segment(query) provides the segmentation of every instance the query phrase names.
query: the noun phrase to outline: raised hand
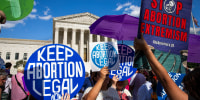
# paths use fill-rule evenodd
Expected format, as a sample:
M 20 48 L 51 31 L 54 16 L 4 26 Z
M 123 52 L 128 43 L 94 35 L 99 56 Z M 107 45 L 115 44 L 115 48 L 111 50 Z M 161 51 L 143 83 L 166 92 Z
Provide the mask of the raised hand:
M 70 100 L 70 96 L 67 92 L 64 97 L 64 94 L 62 94 L 61 100 Z
M 110 74 L 109 73 L 109 71 L 108 67 L 103 67 L 100 71 L 100 78 L 104 80 L 106 79 L 106 75 Z
M 134 47 L 136 51 L 139 50 L 145 51 L 150 49 L 143 36 L 143 32 L 141 35 L 141 39 L 135 38 L 134 41 Z

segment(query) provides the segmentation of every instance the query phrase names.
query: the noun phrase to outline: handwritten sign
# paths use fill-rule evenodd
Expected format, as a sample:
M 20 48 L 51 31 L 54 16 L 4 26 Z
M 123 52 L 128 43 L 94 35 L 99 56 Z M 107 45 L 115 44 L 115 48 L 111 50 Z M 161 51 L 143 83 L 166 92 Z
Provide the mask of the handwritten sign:
M 180 54 L 180 50 L 187 50 L 188 48 L 188 41 L 190 24 L 192 1 L 193 0 L 142 0 L 141 10 L 140 15 L 140 22 L 138 34 L 140 37 L 140 33 L 144 33 L 144 37 L 148 44 L 152 46 L 156 49 L 168 52 L 171 50 L 171 53 Z
M 171 78 L 176 84 L 180 89 L 183 89 L 183 85 L 181 83 L 185 75 L 185 74 L 178 73 L 174 73 L 170 72 L 168 73 Z M 165 97 L 166 99 L 167 95 L 165 91 L 160 82 L 158 82 L 157 89 L 157 95 L 159 100 L 166 100 Z
M 26 86 L 30 92 L 36 99 L 41 100 L 53 100 L 60 99 L 62 95 L 62 94 L 69 93 L 71 98 L 75 96 L 79 91 L 81 89 L 84 82 L 85 76 L 85 69 L 84 64 L 81 58 L 76 51 L 67 46 L 59 44 L 51 44 L 42 47 L 35 51 L 29 58 L 25 67 L 24 77 Z
M 119 62 L 119 68 L 121 69 L 115 70 L 110 70 L 109 78 L 110 76 L 111 80 L 114 75 L 118 75 L 119 81 L 127 80 L 129 78 L 135 73 L 137 69 L 135 68 L 133 68 L 134 58 L 134 53 L 135 53 L 133 49 L 130 47 L 124 44 L 118 44 L 119 60 L 120 64 Z
M 100 71 L 100 69 L 106 66 L 108 66 L 109 69 L 117 69 L 119 67 L 118 52 L 117 43 L 111 42 L 93 42 L 95 43 L 90 43 L 90 47 L 91 59 L 91 63 L 92 71 Z

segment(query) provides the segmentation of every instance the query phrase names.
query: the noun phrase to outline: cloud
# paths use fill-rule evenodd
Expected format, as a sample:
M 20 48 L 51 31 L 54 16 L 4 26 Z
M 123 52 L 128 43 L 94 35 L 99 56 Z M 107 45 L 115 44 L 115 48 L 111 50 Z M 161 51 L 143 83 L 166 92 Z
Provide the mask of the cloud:
M 32 11 L 32 13 L 36 13 L 37 11 L 37 9 L 33 8 Z
M 26 20 L 35 19 L 45 20 L 46 21 L 52 18 L 53 16 L 52 15 L 48 15 L 48 14 L 50 10 L 47 6 L 46 9 L 43 14 L 45 15 L 41 16 L 43 15 L 38 15 L 37 13 L 37 9 L 35 8 L 32 9 L 32 11 L 28 16 L 21 20 L 15 21 L 7 21 L 6 24 L 2 24 L 2 28 L 12 28 L 16 26 L 17 24 L 21 24 L 25 25 L 26 23 L 25 24 Z M 36 3 L 34 0 L 34 5 L 36 5 Z
M 193 27 L 190 27 L 190 34 L 194 34 L 194 30 Z M 196 33 L 200 33 L 200 28 L 195 28 L 196 32 Z
M 52 15 L 48 15 L 48 14 L 50 10 L 47 6 L 46 9 L 44 12 L 44 15 L 46 16 L 38 16 L 39 19 L 44 20 L 48 20 L 52 18 Z
M 44 11 L 44 15 L 48 15 L 48 12 L 51 10 L 47 7 L 46 11 Z
M 37 4 L 35 0 L 34 2 L 34 6 L 38 5 Z
M 52 15 L 48 15 L 46 16 L 38 16 L 39 19 L 44 20 L 48 20 L 52 18 Z
M 118 4 L 118 7 L 114 10 L 118 11 L 127 6 L 130 6 L 132 4 L 128 2 L 124 4 Z
M 33 14 L 29 14 L 28 17 L 32 19 L 36 19 L 36 16 L 38 15 Z
M 140 13 L 140 7 L 138 6 L 133 5 L 129 6 L 127 9 L 126 7 L 123 13 L 126 13 L 133 16 L 138 17 L 139 17 Z
M 21 24 L 25 25 L 25 24 L 24 20 L 19 20 L 17 21 L 7 21 L 6 24 L 2 24 L 2 27 L 5 28 L 12 28 L 16 26 L 17 24 Z
M 140 13 L 140 7 L 135 5 L 130 4 L 132 3 L 126 2 L 128 3 L 120 4 L 119 4 L 115 10 L 117 11 L 122 10 L 124 11 L 122 12 L 136 17 L 139 17 Z
M 33 8 L 32 11 L 27 17 L 32 19 L 36 19 L 37 15 L 35 14 L 37 11 L 37 9 Z M 33 13 L 34 13 L 34 14 L 33 15 Z

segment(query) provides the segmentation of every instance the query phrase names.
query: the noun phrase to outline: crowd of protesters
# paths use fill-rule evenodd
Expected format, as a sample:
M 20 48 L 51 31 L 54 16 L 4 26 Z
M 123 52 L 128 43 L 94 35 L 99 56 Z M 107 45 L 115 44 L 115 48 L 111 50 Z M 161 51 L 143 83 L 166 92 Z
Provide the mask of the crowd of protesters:
M 137 69 L 136 73 L 128 80 L 120 81 L 117 75 L 114 75 L 112 79 L 108 77 L 109 71 L 108 67 L 104 67 L 98 72 L 90 72 L 90 75 L 86 74 L 87 75 L 81 90 L 76 96 L 71 99 L 73 100 L 158 100 L 157 96 L 156 91 L 158 80 L 162 84 L 170 100 L 200 100 L 200 85 L 199 87 L 200 81 L 200 68 L 196 68 L 192 71 L 186 74 L 183 80 L 184 90 L 181 90 L 173 81 L 169 76 L 167 72 L 163 66 L 159 63 L 146 43 L 142 36 L 142 39 L 135 39 L 135 49 L 143 50 L 150 64 L 152 70 L 142 69 Z M 17 75 L 10 75 L 10 69 L 12 64 L 8 62 L 5 64 L 5 68 L 0 70 L 0 100 L 36 100 L 30 94 L 26 88 L 25 84 L 23 80 L 24 76 L 23 71 L 24 73 L 24 66 L 22 65 L 17 68 Z M 70 100 L 70 95 L 66 93 L 62 95 L 61 100 Z
M 93 72 L 91 71 L 89 76 L 86 76 L 84 83 L 80 92 L 72 99 L 77 100 L 88 100 L 93 99 L 100 100 L 104 99 L 111 100 L 149 100 L 152 98 L 153 92 L 154 91 L 152 86 L 154 86 L 154 84 L 149 80 L 154 79 L 156 79 L 152 77 L 154 76 L 151 71 L 146 70 L 142 69 L 138 69 L 136 73 L 130 78 L 130 81 L 126 80 L 122 81 L 118 81 L 119 79 L 117 75 L 114 75 L 112 79 L 111 80 L 108 76 L 109 72 L 107 67 L 105 67 L 99 72 Z M 15 75 L 11 75 L 10 73 L 10 69 L 12 65 L 12 64 L 8 62 L 8 63 L 5 64 L 6 68 L 2 69 L 0 69 L 0 87 L 1 85 L 0 92 L 0 100 L 34 100 L 34 97 L 32 97 L 26 88 L 25 84 L 23 80 L 24 74 L 24 66 L 22 65 L 17 68 L 17 74 Z M 69 98 L 70 96 L 71 95 L 67 94 L 62 96 L 62 100 L 70 99 Z M 146 83 L 147 85 L 144 84 Z M 128 86 L 129 88 L 126 87 Z

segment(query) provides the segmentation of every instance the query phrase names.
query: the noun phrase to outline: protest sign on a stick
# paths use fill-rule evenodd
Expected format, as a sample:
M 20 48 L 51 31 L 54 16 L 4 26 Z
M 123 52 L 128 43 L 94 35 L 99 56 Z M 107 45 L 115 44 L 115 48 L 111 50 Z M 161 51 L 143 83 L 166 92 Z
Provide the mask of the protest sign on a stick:
M 116 75 L 118 76 L 120 82 L 121 81 L 126 80 L 132 76 L 136 71 L 138 69 L 134 68 L 133 69 L 134 57 L 134 53 L 135 53 L 133 49 L 130 47 L 124 44 L 118 44 L 119 60 L 119 69 L 117 70 L 110 70 L 110 75 L 108 76 L 112 79 L 113 76 Z
M 192 0 L 142 0 L 140 15 L 139 27 L 138 36 L 139 38 L 141 33 L 144 33 L 144 37 L 148 44 L 152 46 L 156 49 L 161 50 L 167 52 L 171 51 L 169 52 L 176 54 L 180 54 L 181 49 L 182 50 L 187 50 L 188 48 L 189 33 L 190 23 L 191 14 Z
M 109 69 L 115 69 L 115 70 L 119 68 L 118 50 L 117 43 L 115 42 L 92 42 L 94 43 L 90 43 L 90 52 L 91 56 L 90 59 L 91 63 L 91 67 L 92 71 L 100 71 L 102 67 L 108 66 Z
M 27 62 L 25 69 L 24 75 L 25 83 L 29 91 L 36 99 L 41 100 L 57 100 L 61 99 L 62 94 L 68 93 L 70 94 L 70 98 L 74 97 L 79 91 L 81 89 L 85 79 L 85 67 L 83 62 L 81 58 L 78 53 L 69 47 L 64 45 L 58 44 L 51 44 L 42 47 L 35 51 L 30 57 Z

